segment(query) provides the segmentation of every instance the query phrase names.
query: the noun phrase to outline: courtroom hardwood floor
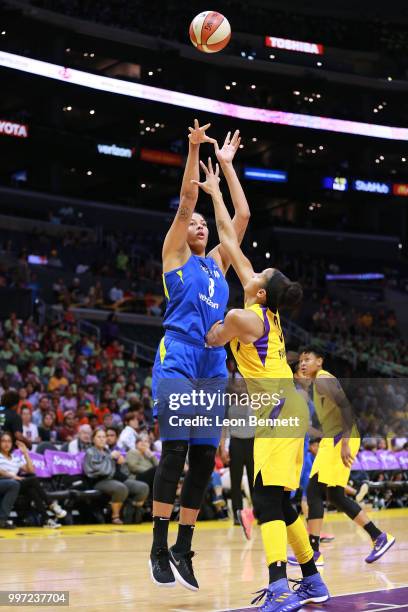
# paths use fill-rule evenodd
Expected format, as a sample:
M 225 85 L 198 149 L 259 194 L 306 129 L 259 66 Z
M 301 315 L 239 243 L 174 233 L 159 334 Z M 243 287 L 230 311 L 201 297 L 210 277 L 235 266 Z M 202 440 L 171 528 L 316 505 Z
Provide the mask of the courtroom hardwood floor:
M 189 592 L 179 585 L 172 589 L 160 589 L 151 583 L 147 563 L 151 534 L 151 525 L 115 527 L 108 525 L 66 527 L 58 531 L 35 529 L 0 530 L 0 590 L 70 590 L 70 608 L 40 607 L 35 610 L 74 610 L 88 612 L 128 611 L 147 612 L 176 612 L 228 610 L 244 608 L 249 605 L 254 591 L 267 585 L 267 571 L 265 566 L 259 529 L 255 526 L 253 541 L 245 541 L 239 527 L 233 527 L 230 522 L 198 523 L 194 541 L 196 574 L 200 585 L 199 593 Z M 342 515 L 329 515 L 325 528 L 336 535 L 335 542 L 321 546 L 327 563 L 322 572 L 332 595 L 389 589 L 408 585 L 408 510 L 374 511 L 371 515 L 381 528 L 396 536 L 398 542 L 381 560 L 370 566 L 363 561 L 370 548 L 370 541 L 367 535 Z M 296 568 L 289 568 L 290 577 L 297 577 L 299 573 Z M 174 541 L 175 525 L 171 525 L 170 543 Z M 27 607 L 14 607 L 9 609 L 27 611 Z

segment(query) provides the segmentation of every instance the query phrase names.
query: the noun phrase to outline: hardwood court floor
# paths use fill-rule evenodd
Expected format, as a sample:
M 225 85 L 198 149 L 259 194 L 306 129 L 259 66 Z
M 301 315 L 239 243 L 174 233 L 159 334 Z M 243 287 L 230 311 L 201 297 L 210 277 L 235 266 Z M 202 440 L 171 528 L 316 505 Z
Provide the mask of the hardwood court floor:
M 239 527 L 232 527 L 230 522 L 199 523 L 195 536 L 195 569 L 201 587 L 198 593 L 189 592 L 179 585 L 171 589 L 160 589 L 151 583 L 147 565 L 151 534 L 151 525 L 115 527 L 109 525 L 67 527 L 56 531 L 36 528 L 11 531 L 0 530 L 0 590 L 70 590 L 70 607 L 64 609 L 88 612 L 120 612 L 124 611 L 151 612 L 206 611 L 238 609 L 248 607 L 253 592 L 267 585 L 267 571 L 264 562 L 259 528 L 255 527 L 253 541 L 245 541 Z M 327 560 L 322 572 L 332 595 L 391 589 L 408 585 L 408 509 L 376 512 L 371 515 L 381 528 L 390 532 L 398 538 L 396 544 L 381 560 L 369 566 L 363 561 L 370 548 L 369 537 L 341 515 L 330 515 L 326 522 L 326 529 L 336 536 L 335 542 L 321 546 Z M 30 608 L 20 606 L 6 609 L 27 612 Z M 297 577 L 299 573 L 295 568 L 289 568 L 290 577 Z M 53 607 L 36 607 L 36 610 L 65 610 Z M 172 524 L 170 542 L 174 542 L 175 528 Z M 324 610 L 324 605 L 313 608 Z

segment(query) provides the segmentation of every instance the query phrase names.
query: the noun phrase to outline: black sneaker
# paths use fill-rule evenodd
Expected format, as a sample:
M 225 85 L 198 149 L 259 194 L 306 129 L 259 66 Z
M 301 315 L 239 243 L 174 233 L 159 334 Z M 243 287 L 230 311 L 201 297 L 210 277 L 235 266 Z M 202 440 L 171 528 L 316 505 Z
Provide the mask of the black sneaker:
M 175 553 L 172 546 L 169 550 L 169 559 L 171 568 L 177 581 L 186 588 L 193 591 L 198 591 L 199 586 L 195 577 L 192 564 L 192 559 L 194 554 L 193 550 L 186 553 Z
M 169 562 L 169 552 L 167 548 L 161 548 L 150 554 L 149 564 L 152 581 L 158 586 L 167 587 L 172 587 L 176 586 L 176 581 Z
M 0 520 L 0 529 L 15 529 L 15 525 L 9 520 Z

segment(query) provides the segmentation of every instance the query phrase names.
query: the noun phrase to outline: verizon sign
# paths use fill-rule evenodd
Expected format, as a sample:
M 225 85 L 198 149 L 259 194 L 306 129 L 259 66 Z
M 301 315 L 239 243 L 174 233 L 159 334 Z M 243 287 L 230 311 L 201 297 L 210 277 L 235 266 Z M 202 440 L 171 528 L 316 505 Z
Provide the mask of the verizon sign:
M 129 158 L 133 157 L 135 150 L 134 148 L 128 148 L 116 146 L 115 144 L 110 145 L 106 144 L 97 144 L 98 153 L 111 156 Z
M 24 138 L 28 138 L 28 126 L 24 124 L 15 123 L 7 120 L 0 119 L 0 135 L 7 135 L 15 137 Z
M 324 55 L 324 46 L 321 44 L 299 41 L 269 36 L 265 36 L 265 45 L 269 47 L 291 51 L 320 55 Z

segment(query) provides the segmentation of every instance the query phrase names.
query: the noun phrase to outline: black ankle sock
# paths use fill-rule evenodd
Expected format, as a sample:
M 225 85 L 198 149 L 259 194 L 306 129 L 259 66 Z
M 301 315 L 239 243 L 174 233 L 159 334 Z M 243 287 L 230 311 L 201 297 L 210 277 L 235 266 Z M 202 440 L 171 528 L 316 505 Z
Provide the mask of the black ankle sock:
M 320 538 L 320 536 L 309 534 L 309 538 L 310 544 L 314 552 L 319 552 Z
M 168 518 L 154 516 L 153 521 L 153 541 L 151 550 L 153 554 L 157 549 L 162 548 L 167 548 L 168 531 L 170 519 Z
M 301 564 L 300 565 L 301 570 L 302 572 L 302 576 L 305 577 L 311 576 L 317 573 L 318 571 L 315 564 L 313 556 L 310 560 L 305 563 Z
M 372 521 L 369 522 L 369 523 L 364 526 L 364 528 L 374 542 L 379 536 L 380 536 L 382 532 L 376 527 Z
M 286 570 L 286 562 L 282 561 L 278 561 L 278 562 L 271 563 L 269 566 L 269 582 L 270 584 L 276 581 L 287 577 Z
M 174 551 L 178 553 L 185 553 L 190 551 L 191 547 L 192 539 L 194 531 L 194 525 L 185 525 L 179 524 L 178 529 L 178 533 L 176 542 L 173 548 Z

